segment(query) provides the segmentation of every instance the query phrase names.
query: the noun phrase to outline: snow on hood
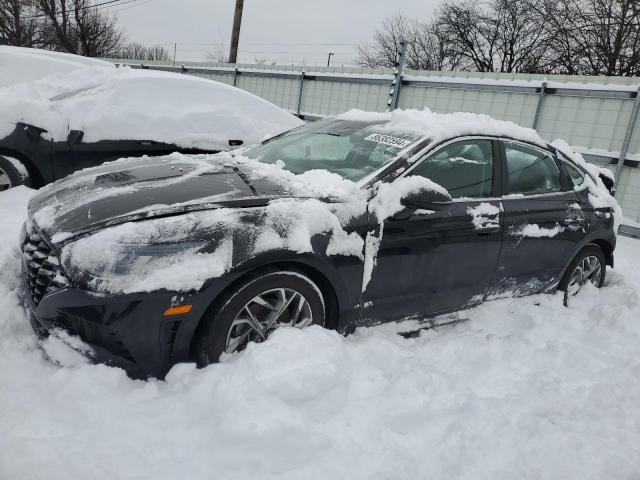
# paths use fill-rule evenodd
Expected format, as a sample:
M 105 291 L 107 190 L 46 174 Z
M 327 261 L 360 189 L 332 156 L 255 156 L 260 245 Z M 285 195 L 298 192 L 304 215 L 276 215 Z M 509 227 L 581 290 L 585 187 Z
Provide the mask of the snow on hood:
M 338 212 L 345 219 L 365 210 L 366 194 L 356 183 L 324 170 L 312 170 L 299 175 L 285 170 L 279 165 L 270 165 L 235 154 L 222 152 L 216 155 L 188 155 L 177 153 L 156 157 L 125 158 L 80 171 L 42 188 L 30 203 L 30 213 L 40 229 L 56 243 L 90 231 L 136 219 L 169 215 L 187 211 L 217 208 L 243 200 L 266 201 L 277 198 L 321 198 L 344 203 L 345 209 Z
M 414 135 L 427 136 L 436 142 L 463 135 L 477 135 L 502 136 L 524 141 L 546 147 L 547 143 L 543 140 L 535 130 L 520 126 L 512 122 L 495 119 L 485 114 L 459 112 L 442 114 L 432 112 L 428 107 L 422 110 L 410 109 L 383 113 L 369 112 L 353 109 L 336 117 L 346 120 L 372 122 L 387 122 L 379 127 L 381 132 L 400 132 Z
M 128 67 L 82 67 L 70 73 L 52 76 L 29 83 L 0 88 L 0 103 L 4 106 L 0 115 L 0 138 L 10 133 L 18 121 L 47 129 L 47 135 L 57 141 L 65 140 L 70 130 L 84 131 L 83 142 L 96 142 L 102 140 L 148 140 L 174 144 L 186 148 L 198 148 L 216 150 L 229 149 L 229 140 L 241 140 L 247 145 L 260 142 L 265 138 L 302 125 L 302 121 L 284 110 L 250 93 L 218 82 L 187 75 L 147 70 L 135 70 Z
M 108 294 L 129 293 L 164 289 L 180 291 L 198 290 L 210 279 L 220 277 L 240 262 L 266 251 L 315 252 L 311 240 L 317 235 L 327 236 L 325 254 L 351 256 L 363 259 L 363 240 L 357 233 L 345 231 L 348 220 L 366 213 L 367 193 L 355 183 L 323 170 L 314 170 L 299 174 L 237 155 L 224 152 L 213 156 L 189 156 L 176 153 L 164 158 L 122 160 L 80 172 L 44 188 L 30 203 L 30 213 L 40 229 L 61 246 L 60 256 L 66 271 L 73 281 L 91 275 L 84 285 L 95 292 Z M 229 201 L 263 197 L 264 204 L 234 208 Z M 156 201 L 181 198 L 181 203 L 160 205 Z M 243 176 L 254 190 L 242 181 Z
M 63 74 L 87 67 L 98 67 L 115 69 L 115 65 L 98 59 L 69 54 L 38 49 L 7 46 L 0 46 L 0 87 L 5 87 L 10 85 L 38 80 L 51 75 Z

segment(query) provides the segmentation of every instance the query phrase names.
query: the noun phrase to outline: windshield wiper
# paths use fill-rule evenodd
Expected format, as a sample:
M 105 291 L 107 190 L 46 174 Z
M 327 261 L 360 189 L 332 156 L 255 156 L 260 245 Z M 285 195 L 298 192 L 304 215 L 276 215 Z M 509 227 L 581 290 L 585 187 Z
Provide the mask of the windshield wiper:
M 257 191 L 253 185 L 251 183 L 248 178 L 238 167 L 234 165 L 232 168 L 234 171 L 243 181 L 250 189 L 254 195 L 257 195 Z

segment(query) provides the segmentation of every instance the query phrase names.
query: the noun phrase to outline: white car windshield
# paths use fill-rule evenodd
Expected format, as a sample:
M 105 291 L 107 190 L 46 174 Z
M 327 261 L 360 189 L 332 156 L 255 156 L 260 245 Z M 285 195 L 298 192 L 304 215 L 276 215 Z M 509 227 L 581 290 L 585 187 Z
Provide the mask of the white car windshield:
M 316 169 L 323 169 L 339 175 L 346 179 L 357 181 L 380 168 L 396 157 L 399 152 L 415 143 L 421 137 L 404 133 L 390 133 L 380 124 L 331 119 L 304 126 L 245 152 L 247 156 L 265 163 L 282 162 L 284 168 L 297 174 Z

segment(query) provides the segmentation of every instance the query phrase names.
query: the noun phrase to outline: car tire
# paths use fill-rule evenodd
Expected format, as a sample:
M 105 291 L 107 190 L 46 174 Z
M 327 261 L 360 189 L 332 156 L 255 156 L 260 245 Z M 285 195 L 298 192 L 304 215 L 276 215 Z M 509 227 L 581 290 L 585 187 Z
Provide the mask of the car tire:
M 568 297 L 576 295 L 587 281 L 599 288 L 603 286 L 606 274 L 606 263 L 604 254 L 601 248 L 597 245 L 593 244 L 589 244 L 580 251 L 573 260 L 565 272 L 558 288 L 565 293 L 565 304 L 567 303 Z
M 31 180 L 30 175 L 26 167 L 22 161 L 14 157 L 4 155 L 0 155 L 0 192 L 20 185 L 31 186 Z
M 311 325 L 325 326 L 326 312 L 323 294 L 316 284 L 305 274 L 295 269 L 280 270 L 276 269 L 268 269 L 254 274 L 239 286 L 220 298 L 205 314 L 198 329 L 194 345 L 194 353 L 198 367 L 217 362 L 223 353 L 232 353 L 243 349 L 249 341 L 263 342 L 277 328 L 283 326 L 293 326 L 299 328 Z M 256 329 L 251 326 L 257 320 L 260 324 L 263 336 L 259 335 Z M 288 302 L 275 324 L 269 325 L 279 311 Z M 293 319 L 297 311 L 299 322 Z M 252 315 L 251 321 L 248 312 Z

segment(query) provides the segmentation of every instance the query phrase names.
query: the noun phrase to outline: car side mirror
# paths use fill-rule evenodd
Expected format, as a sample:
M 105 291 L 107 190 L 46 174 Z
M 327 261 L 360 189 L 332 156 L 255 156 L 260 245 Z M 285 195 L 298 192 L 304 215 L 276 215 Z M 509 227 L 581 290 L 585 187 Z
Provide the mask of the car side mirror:
M 614 184 L 614 180 L 610 177 L 603 173 L 600 173 L 599 176 L 605 186 L 611 195 L 614 196 L 616 191 Z
M 75 130 L 71 130 L 68 135 L 67 138 L 67 143 L 71 146 L 78 144 L 82 141 L 84 135 L 84 131 Z
M 35 143 L 41 139 L 42 132 L 46 134 L 47 130 L 31 125 L 26 125 L 25 124 L 24 129 L 28 138 L 30 142 Z
M 402 198 L 400 202 L 406 208 L 414 210 L 422 209 L 429 210 L 443 210 L 447 208 L 452 204 L 452 200 L 449 194 L 434 190 L 423 190 L 411 193 Z

